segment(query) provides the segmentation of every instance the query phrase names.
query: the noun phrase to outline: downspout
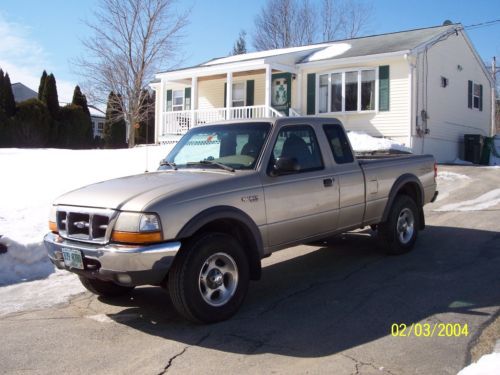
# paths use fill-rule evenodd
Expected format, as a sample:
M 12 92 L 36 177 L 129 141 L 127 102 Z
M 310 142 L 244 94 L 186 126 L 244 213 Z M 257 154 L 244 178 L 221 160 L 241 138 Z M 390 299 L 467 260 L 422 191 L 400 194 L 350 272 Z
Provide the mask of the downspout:
M 416 87 L 414 77 L 415 79 L 415 67 L 416 69 L 415 56 L 411 53 L 409 54 L 405 54 L 404 57 L 408 64 L 408 68 L 409 72 L 408 77 L 408 94 L 409 106 L 408 110 L 409 114 L 409 134 L 408 132 L 409 147 L 413 150 L 413 135 L 416 128 L 416 114 Z

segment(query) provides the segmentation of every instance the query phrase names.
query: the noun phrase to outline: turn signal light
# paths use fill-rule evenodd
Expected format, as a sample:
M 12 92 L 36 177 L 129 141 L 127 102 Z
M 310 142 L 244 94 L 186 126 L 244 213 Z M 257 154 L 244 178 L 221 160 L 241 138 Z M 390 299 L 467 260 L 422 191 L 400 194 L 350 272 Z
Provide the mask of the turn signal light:
M 133 232 L 113 231 L 112 233 L 111 240 L 116 242 L 125 243 L 141 244 L 150 243 L 161 242 L 163 238 L 162 237 L 162 233 L 158 231 L 156 232 L 142 232 L 144 233 Z
M 52 232 L 57 233 L 58 231 L 57 224 L 55 222 L 49 221 L 49 230 Z

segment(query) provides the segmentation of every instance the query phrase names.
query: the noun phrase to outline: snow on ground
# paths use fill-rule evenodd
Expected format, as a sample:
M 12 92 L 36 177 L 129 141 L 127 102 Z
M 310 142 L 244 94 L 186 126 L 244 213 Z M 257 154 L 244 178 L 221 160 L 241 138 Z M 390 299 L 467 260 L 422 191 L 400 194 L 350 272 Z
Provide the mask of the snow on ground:
M 357 152 L 382 151 L 383 150 L 394 150 L 407 152 L 411 152 L 411 149 L 393 140 L 386 138 L 379 138 L 373 137 L 365 133 L 359 132 L 355 132 L 351 131 L 347 133 L 353 149 Z
M 448 204 L 442 206 L 434 211 L 442 211 L 440 212 L 449 211 L 478 211 L 486 209 L 495 206 L 500 203 L 500 188 L 497 188 L 486 193 L 474 199 L 460 202 L 456 203 Z
M 438 171 L 438 176 L 437 174 L 438 183 L 441 179 L 443 181 L 447 181 L 466 180 L 470 180 L 469 176 L 453 172 L 445 171 Z
M 0 175 L 3 181 L 0 188 L 0 242 L 8 246 L 8 253 L 0 255 L 0 285 L 46 277 L 54 272 L 54 268 L 48 260 L 42 242 L 43 237 L 48 230 L 48 215 L 52 201 L 58 196 L 68 191 L 93 183 L 113 178 L 145 172 L 146 164 L 149 171 L 156 170 L 160 159 L 164 158 L 173 145 L 163 146 L 139 147 L 132 149 L 110 150 L 72 150 L 50 149 L 0 149 Z M 146 152 L 148 159 L 146 163 Z
M 491 353 L 481 357 L 478 362 L 473 363 L 461 370 L 457 375 L 498 375 L 500 372 L 500 353 Z

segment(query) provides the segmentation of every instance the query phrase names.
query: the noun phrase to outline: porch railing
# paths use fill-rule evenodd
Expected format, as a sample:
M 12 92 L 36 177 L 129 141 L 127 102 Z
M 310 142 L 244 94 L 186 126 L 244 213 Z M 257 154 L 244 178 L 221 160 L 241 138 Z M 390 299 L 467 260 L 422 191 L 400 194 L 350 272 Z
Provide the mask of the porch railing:
M 251 106 L 224 108 L 203 109 L 165 112 L 163 113 L 162 128 L 160 132 L 160 137 L 169 134 L 183 134 L 191 128 L 218 121 L 234 119 L 247 119 L 267 117 L 281 117 L 284 115 L 271 107 L 261 105 L 259 106 Z

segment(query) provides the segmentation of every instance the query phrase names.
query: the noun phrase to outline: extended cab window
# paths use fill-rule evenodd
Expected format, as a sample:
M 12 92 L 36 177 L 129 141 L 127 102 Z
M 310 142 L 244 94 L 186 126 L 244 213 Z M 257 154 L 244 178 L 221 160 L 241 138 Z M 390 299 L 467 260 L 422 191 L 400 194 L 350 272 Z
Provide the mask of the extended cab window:
M 314 170 L 323 169 L 323 163 L 319 146 L 313 128 L 309 126 L 288 126 L 281 129 L 276 140 L 270 162 L 271 170 L 278 160 L 284 158 L 290 159 L 297 163 L 297 169 L 293 172 L 297 173 Z
M 345 133 L 340 126 L 336 125 L 324 125 L 323 128 L 332 152 L 334 159 L 337 164 L 351 163 L 354 159 L 346 137 Z

